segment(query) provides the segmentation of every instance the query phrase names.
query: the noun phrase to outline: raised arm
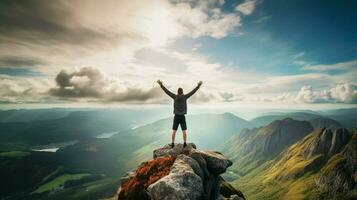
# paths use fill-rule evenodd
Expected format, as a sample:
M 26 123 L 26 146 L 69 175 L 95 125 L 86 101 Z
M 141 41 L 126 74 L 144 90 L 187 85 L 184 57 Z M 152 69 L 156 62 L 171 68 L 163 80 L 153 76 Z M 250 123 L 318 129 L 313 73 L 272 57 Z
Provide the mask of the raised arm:
M 198 82 L 197 86 L 190 92 L 186 94 L 185 95 L 186 99 L 190 98 L 200 87 L 202 85 L 202 81 L 201 81 L 199 82 Z
M 176 95 L 170 91 L 163 85 L 162 81 L 158 80 L 157 82 L 163 90 L 167 95 L 174 99 L 176 98 Z

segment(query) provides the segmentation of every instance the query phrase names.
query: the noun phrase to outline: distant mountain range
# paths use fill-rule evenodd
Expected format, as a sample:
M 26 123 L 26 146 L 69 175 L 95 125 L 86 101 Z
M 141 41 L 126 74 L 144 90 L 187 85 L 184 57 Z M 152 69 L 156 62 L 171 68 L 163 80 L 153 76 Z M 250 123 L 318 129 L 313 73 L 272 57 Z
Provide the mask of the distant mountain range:
M 357 126 L 356 122 L 357 120 L 357 108 L 353 108 L 349 109 L 343 109 L 323 111 L 313 112 L 314 111 L 294 112 L 283 112 L 267 113 L 255 118 L 249 121 L 255 126 L 264 126 L 272 122 L 272 121 L 279 120 L 286 118 L 291 118 L 297 120 L 303 120 L 310 121 L 316 119 L 333 120 L 335 121 L 337 125 L 341 126 L 348 128 L 356 128 Z
M 51 194 L 51 199 L 98 199 L 112 196 L 120 182 L 119 177 L 142 161 L 151 157 L 152 150 L 162 146 L 170 141 L 172 117 L 155 120 L 160 114 L 151 111 L 111 110 L 58 110 L 45 110 L 28 111 L 20 110 L 0 111 L 0 199 L 41 199 Z M 337 185 L 333 188 L 322 189 L 327 185 L 331 185 L 332 176 L 341 176 L 340 182 L 345 184 L 348 192 L 351 186 L 343 181 L 355 183 L 345 178 L 349 172 L 355 170 L 352 166 L 354 160 L 347 155 L 356 156 L 352 150 L 356 148 L 352 143 L 354 137 L 352 133 L 356 125 L 350 122 L 356 117 L 357 109 L 322 112 L 272 113 L 247 121 L 230 113 L 187 115 L 188 131 L 188 140 L 194 142 L 201 149 L 212 149 L 221 150 L 235 163 L 225 175 L 226 179 L 237 185 L 249 199 L 273 199 L 281 195 L 289 195 L 290 189 L 302 184 L 317 187 L 326 191 L 326 195 L 336 194 L 341 190 Z M 68 141 L 77 141 L 68 146 L 63 145 L 57 152 L 42 152 L 32 151 L 34 147 Z M 297 156 L 317 143 L 326 144 L 310 138 L 327 138 L 326 149 L 319 154 L 307 153 L 305 157 Z M 109 138 L 96 138 L 103 133 L 115 133 Z M 313 170 L 309 164 L 312 159 L 319 164 Z M 338 162 L 336 170 L 321 170 L 326 169 Z M 271 188 L 266 182 L 270 181 L 280 183 Z M 324 161 L 314 158 L 321 154 L 326 154 Z M 182 136 L 178 132 L 176 141 L 182 141 Z M 292 168 L 291 174 L 288 170 L 278 171 L 285 168 Z M 349 123 L 349 130 L 341 128 Z M 310 195 L 322 195 L 317 192 L 311 192 Z M 326 135 L 323 137 L 314 137 L 310 135 Z M 346 137 L 339 138 L 341 131 Z M 288 166 L 283 166 L 284 163 L 292 163 Z M 297 160 L 288 161 L 296 156 Z M 305 140 L 311 141 L 308 146 Z M 305 170 L 300 170 L 301 165 Z M 339 170 L 341 165 L 343 170 Z

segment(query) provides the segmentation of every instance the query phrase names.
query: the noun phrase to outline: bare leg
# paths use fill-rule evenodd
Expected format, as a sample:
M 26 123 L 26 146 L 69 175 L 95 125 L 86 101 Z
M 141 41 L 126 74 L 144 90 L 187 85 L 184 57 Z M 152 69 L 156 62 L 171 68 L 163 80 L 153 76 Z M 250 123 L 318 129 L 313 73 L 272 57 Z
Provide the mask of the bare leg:
M 173 130 L 172 133 L 172 143 L 174 143 L 175 142 L 176 130 Z
M 183 138 L 185 144 L 186 142 L 187 137 L 186 130 L 181 131 L 183 132 Z

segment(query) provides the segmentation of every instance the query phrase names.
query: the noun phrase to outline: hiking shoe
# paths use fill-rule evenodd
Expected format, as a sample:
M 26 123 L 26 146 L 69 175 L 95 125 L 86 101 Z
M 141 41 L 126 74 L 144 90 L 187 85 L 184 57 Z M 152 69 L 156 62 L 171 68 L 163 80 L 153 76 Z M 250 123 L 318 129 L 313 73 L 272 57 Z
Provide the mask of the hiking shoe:
M 174 143 L 171 143 L 171 148 L 175 147 L 174 146 Z
M 184 149 L 187 145 L 185 142 L 183 145 L 183 147 Z

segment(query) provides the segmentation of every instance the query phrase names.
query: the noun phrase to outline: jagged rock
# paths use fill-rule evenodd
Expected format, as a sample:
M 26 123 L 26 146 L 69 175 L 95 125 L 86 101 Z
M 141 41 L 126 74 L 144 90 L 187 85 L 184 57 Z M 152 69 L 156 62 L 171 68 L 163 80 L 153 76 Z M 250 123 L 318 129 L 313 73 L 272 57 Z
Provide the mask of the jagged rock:
M 232 161 L 231 161 L 223 155 L 221 153 L 212 151 L 198 151 L 206 161 L 208 170 L 212 173 L 216 174 L 220 174 L 225 172 L 227 168 L 231 166 L 233 164 Z
M 306 158 L 310 158 L 316 155 L 320 154 L 325 155 L 325 159 L 328 159 L 337 153 L 340 152 L 350 139 L 351 135 L 349 133 L 347 129 L 342 128 L 338 128 L 334 130 L 328 129 L 317 129 L 313 139 L 309 146 L 309 147 L 304 154 Z
M 188 156 L 186 156 L 182 154 L 180 155 L 178 155 L 177 159 L 183 160 L 186 163 L 191 166 L 191 167 L 197 175 L 199 175 L 202 180 L 204 180 L 205 176 L 203 171 L 198 162 L 194 159 Z M 173 169 L 170 171 L 174 171 L 174 167 Z
M 317 186 L 332 197 L 335 197 L 339 194 L 343 194 L 352 198 L 349 199 L 357 199 L 357 132 L 355 132 L 352 137 L 348 143 L 340 153 L 336 154 L 328 160 L 327 164 L 321 170 L 320 175 L 316 178 L 315 182 Z M 342 130 L 336 133 L 342 136 L 346 133 Z
M 210 174 L 207 168 L 207 164 L 206 161 L 198 151 L 191 151 L 189 155 L 189 156 L 197 161 L 200 166 L 200 167 L 204 174 L 204 176 L 206 179 L 209 175 Z
M 196 150 L 196 146 L 191 142 L 185 149 L 182 144 L 176 144 L 173 149 L 169 144 L 161 148 L 154 150 L 153 155 L 154 159 L 150 161 L 142 163 L 135 172 L 135 175 L 129 173 L 122 178 L 123 182 L 118 197 L 120 200 L 124 199 L 161 200 L 180 200 L 184 199 L 189 200 L 201 199 L 208 200 L 215 200 L 219 198 L 222 191 L 225 198 L 232 199 L 245 198 L 240 191 L 235 189 L 230 185 L 224 181 L 220 174 L 224 173 L 228 167 L 232 165 L 231 161 L 219 152 L 200 150 Z M 161 169 L 160 162 L 164 165 Z M 168 164 L 173 162 L 172 166 Z M 160 169 L 164 170 L 161 173 Z
M 232 196 L 237 196 L 242 199 L 246 199 L 245 198 L 242 192 L 238 190 L 231 185 L 227 182 L 225 180 L 221 179 L 220 182 L 220 194 L 224 197 L 228 198 L 232 198 Z
M 192 143 L 188 143 L 187 146 L 188 147 L 183 148 L 183 144 L 175 144 L 174 148 L 171 148 L 171 144 L 168 144 L 161 148 L 157 149 L 155 149 L 153 153 L 153 157 L 155 158 L 163 156 L 176 156 L 182 154 L 188 154 L 192 149 L 196 149 L 196 145 Z
M 184 155 L 180 155 L 175 161 L 174 165 L 172 166 L 171 171 L 169 175 L 164 177 L 148 187 L 147 192 L 152 200 L 163 200 L 161 199 L 170 200 L 177 200 L 190 199 L 194 200 L 198 199 L 202 199 L 203 191 L 203 183 L 201 178 L 197 175 L 189 164 L 185 162 L 190 159 Z
M 347 129 L 341 128 L 340 129 L 336 129 L 334 132 L 331 143 L 331 146 L 329 150 L 329 155 L 333 155 L 341 150 L 349 140 L 350 139 L 350 135 Z
M 216 199 L 219 200 L 244 200 L 244 199 L 237 195 L 232 195 L 229 197 L 227 197 L 227 198 L 222 195 L 218 195 L 220 196 Z

